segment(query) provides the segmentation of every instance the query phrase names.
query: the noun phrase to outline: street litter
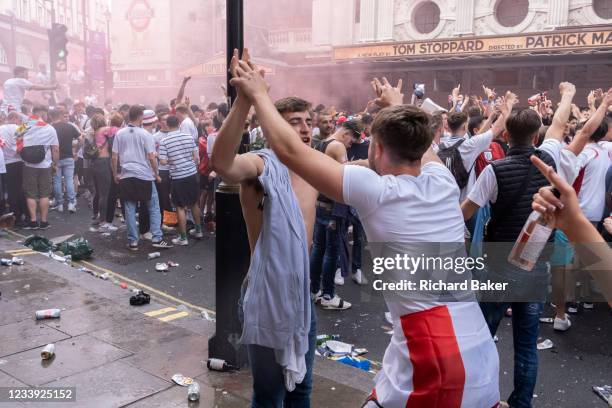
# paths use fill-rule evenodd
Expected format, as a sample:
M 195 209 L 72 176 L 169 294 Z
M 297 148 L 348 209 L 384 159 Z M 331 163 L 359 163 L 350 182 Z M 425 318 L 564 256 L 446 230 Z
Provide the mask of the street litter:
M 134 306 L 138 306 L 148 304 L 150 303 L 150 295 L 144 292 L 140 291 L 137 294 L 130 297 L 130 305 Z
M 82 260 L 91 258 L 94 251 L 87 240 L 82 237 L 77 237 L 76 239 L 69 241 L 63 242 L 57 246 L 57 249 L 63 253 L 64 255 L 69 256 L 74 260 Z
M 13 257 L 11 260 L 13 265 L 24 265 L 24 260 L 20 258 L 17 257 Z
M 59 262 L 66 262 L 67 260 L 67 258 L 62 256 L 57 255 L 54 253 L 50 251 L 48 254 L 51 258 Z
M 27 247 L 31 247 L 34 251 L 41 252 L 49 252 L 54 250 L 55 245 L 51 241 L 44 237 L 36 235 L 31 235 L 25 239 L 23 244 Z
M 329 340 L 339 340 L 340 338 L 340 336 L 336 334 L 332 335 L 322 334 L 321 335 L 317 335 L 316 340 L 316 344 L 317 346 L 321 346 L 324 343 Z
M 179 265 L 180 264 L 173 261 L 168 261 L 167 264 L 168 266 L 173 267 L 178 267 Z
M 161 272 L 163 272 L 168 271 L 169 267 L 167 263 L 156 263 L 155 267 L 156 271 Z
M 3 258 L 1 259 L 0 260 L 0 264 L 3 266 L 11 266 L 13 263 L 11 259 Z
M 108 280 L 110 276 L 111 275 L 108 272 L 101 274 L 99 277 L 104 280 Z
M 172 376 L 172 380 L 177 384 L 181 386 L 188 386 L 192 384 L 193 383 L 193 379 L 189 377 L 184 376 L 181 374 L 175 374 Z
M 612 407 L 612 386 L 608 385 L 605 385 L 601 386 L 594 386 L 592 387 L 594 392 L 605 401 L 607 402 L 609 407 Z
M 537 349 L 540 350 L 544 350 L 552 348 L 554 345 L 554 343 L 549 339 L 545 339 L 545 340 L 537 344 Z
M 106 237 L 110 237 L 111 235 L 111 233 L 107 232 L 103 233 L 102 232 L 101 236 Z
M 213 316 L 212 318 L 209 313 L 205 310 L 204 309 L 201 313 L 203 318 L 205 318 L 207 321 L 216 322 L 216 320 Z
M 353 345 L 339 341 L 335 340 L 329 340 L 325 342 L 325 347 L 327 347 L 330 351 L 336 355 L 340 355 L 344 354 L 345 355 L 350 354 L 353 348 Z
M 123 282 L 122 282 L 118 285 L 123 289 L 127 289 L 128 287 L 127 283 Z
M 61 309 L 47 309 L 45 310 L 39 310 L 35 312 L 36 319 L 39 320 L 53 318 L 59 318 L 61 313 Z
M 343 356 L 345 357 L 337 358 L 333 358 L 337 361 L 344 364 L 359 368 L 365 371 L 369 371 L 371 362 L 367 359 L 361 357 Z
M 239 368 L 228 363 L 225 360 L 221 359 L 213 358 L 209 358 L 207 362 L 207 368 L 211 370 L 218 371 L 234 371 L 239 369 Z
M 187 393 L 189 402 L 190 401 L 198 401 L 200 398 L 200 388 L 198 383 L 197 382 L 193 382 L 189 387 Z
M 161 253 L 159 252 L 153 252 L 148 254 L 148 258 L 149 260 L 157 258 L 161 256 Z
M 179 311 L 183 311 L 187 312 L 189 310 L 187 306 L 183 304 L 182 304 L 177 307 L 178 312 Z
M 542 323 L 548 323 L 552 324 L 554 321 L 555 320 L 551 317 L 540 317 L 539 320 Z
M 42 349 L 41 353 L 41 357 L 43 360 L 47 360 L 51 359 L 54 355 L 55 348 L 54 344 L 48 344 Z
M 30 284 L 27 284 L 23 286 L 23 289 L 27 290 L 30 289 L 31 285 L 30 287 Z
M 195 270 L 202 270 L 202 267 L 199 265 L 195 265 Z

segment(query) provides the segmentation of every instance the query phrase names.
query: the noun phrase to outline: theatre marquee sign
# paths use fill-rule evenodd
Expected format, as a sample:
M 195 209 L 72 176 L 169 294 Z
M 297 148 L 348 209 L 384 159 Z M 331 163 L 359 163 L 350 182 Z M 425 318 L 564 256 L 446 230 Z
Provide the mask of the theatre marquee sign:
M 398 58 L 434 56 L 445 56 L 475 54 L 489 54 L 521 52 L 558 51 L 585 49 L 601 49 L 612 48 L 612 30 L 602 30 L 598 31 L 556 32 L 500 37 L 484 37 L 466 38 L 417 42 L 403 42 L 341 47 L 335 48 L 333 56 L 335 60 Z

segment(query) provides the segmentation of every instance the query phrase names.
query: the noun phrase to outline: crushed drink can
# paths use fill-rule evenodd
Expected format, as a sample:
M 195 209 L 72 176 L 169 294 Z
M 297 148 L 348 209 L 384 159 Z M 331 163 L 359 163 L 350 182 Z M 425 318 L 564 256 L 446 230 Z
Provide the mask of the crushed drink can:
M 190 385 L 194 382 L 192 378 L 185 376 L 181 374 L 173 374 L 172 379 L 176 384 L 181 386 L 185 386 L 185 387 Z
M 13 263 L 11 259 L 3 258 L 1 259 L 0 260 L 0 264 L 3 266 L 11 266 Z
M 48 344 L 42 349 L 41 353 L 41 357 L 43 360 L 47 360 L 51 359 L 54 355 L 54 352 L 55 348 L 54 344 Z
M 189 402 L 190 401 L 198 401 L 200 398 L 200 388 L 198 383 L 197 382 L 193 382 L 189 387 L 187 393 Z
M 59 318 L 61 313 L 61 309 L 47 309 L 45 310 L 39 310 L 35 312 L 36 318 L 38 320 L 53 318 Z
M 24 265 L 24 260 L 20 258 L 16 257 L 13 257 L 11 260 L 14 265 Z
M 153 252 L 148 254 L 148 258 L 149 260 L 157 258 L 161 256 L 161 253 L 159 252 Z

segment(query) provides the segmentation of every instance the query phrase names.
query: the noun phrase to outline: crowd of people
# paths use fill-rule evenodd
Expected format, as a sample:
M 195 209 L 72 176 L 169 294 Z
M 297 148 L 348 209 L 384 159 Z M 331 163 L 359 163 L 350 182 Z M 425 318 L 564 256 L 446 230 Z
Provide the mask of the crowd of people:
M 583 281 L 582 291 L 594 286 L 612 303 L 612 279 L 609 274 L 610 251 L 594 249 L 602 263 L 585 265 L 577 278 L 571 265 L 580 262 L 585 242 L 600 243 L 612 236 L 612 91 L 592 90 L 583 108 L 575 99 L 576 87 L 567 81 L 559 85 L 560 99 L 556 105 L 542 92 L 522 102 L 511 90 L 500 94 L 483 85 L 483 96 L 462 96 L 460 85 L 452 90 L 446 110 L 416 92 L 411 105 L 405 104 L 401 81 L 395 87 L 385 79 L 371 81 L 375 97 L 362 112 L 344 112 L 292 96 L 271 102 L 263 73 L 253 65 L 246 50 L 240 59 L 236 50 L 230 69 L 238 95 L 230 110 L 226 102 L 199 107 L 185 98 L 186 77 L 175 100 L 153 106 L 105 104 L 104 108 L 67 101 L 49 107 L 24 100 L 25 91 L 54 89 L 29 83 L 27 69 L 15 68 L 15 78 L 5 82 L 0 127 L 3 208 L 16 214 L 18 229 L 48 229 L 48 210 L 76 212 L 79 193 L 91 203 L 93 231 L 112 232 L 118 229 L 117 216 L 127 224 L 127 249 L 136 251 L 143 238 L 159 249 L 182 246 L 215 230 L 214 190 L 220 180 L 240 184 L 242 205 L 252 256 L 241 302 L 243 314 L 242 343 L 247 346 L 254 383 L 253 406 L 309 406 L 316 332 L 315 305 L 332 310 L 345 310 L 353 306 L 336 292 L 349 279 L 360 286 L 368 283 L 361 259 L 367 242 L 416 242 L 515 242 L 533 209 L 542 212 L 558 226 L 550 240 L 555 252 L 538 260 L 532 276 L 553 280 L 551 299 L 555 306 L 554 330 L 565 331 L 571 327 L 570 314 L 595 307 L 590 293 L 576 293 L 576 278 Z M 530 407 L 538 370 L 536 345 L 543 306 L 542 301 L 457 302 L 400 300 L 386 300 L 394 330 L 374 389 L 364 406 L 389 407 L 403 406 L 500 407 L 499 361 L 493 338 L 504 314 L 511 315 L 514 335 L 514 390 L 506 402 L 512 407 Z M 496 272 L 531 286 L 535 281 L 508 262 Z M 166 218 L 176 215 L 176 228 L 169 227 Z M 275 306 L 278 298 L 287 301 L 283 309 Z M 560 198 L 551 193 L 550 183 L 561 193 Z M 172 231 L 177 236 L 170 240 L 163 237 Z

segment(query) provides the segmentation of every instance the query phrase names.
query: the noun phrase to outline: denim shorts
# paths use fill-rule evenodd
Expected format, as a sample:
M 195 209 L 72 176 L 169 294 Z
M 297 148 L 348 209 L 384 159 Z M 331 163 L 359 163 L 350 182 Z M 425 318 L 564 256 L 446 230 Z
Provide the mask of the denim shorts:
M 557 229 L 554 235 L 554 248 L 553 253 L 550 259 L 551 266 L 563 266 L 571 264 L 574 256 L 574 249 L 572 245 L 569 241 L 566 235 L 561 230 Z

